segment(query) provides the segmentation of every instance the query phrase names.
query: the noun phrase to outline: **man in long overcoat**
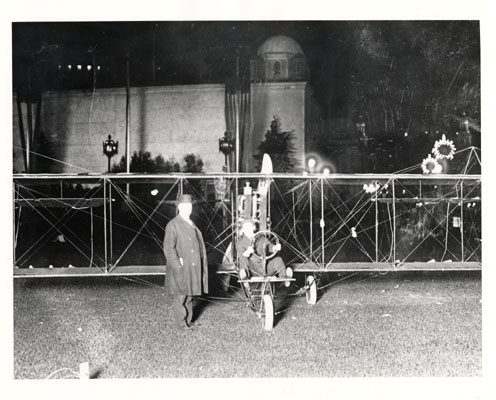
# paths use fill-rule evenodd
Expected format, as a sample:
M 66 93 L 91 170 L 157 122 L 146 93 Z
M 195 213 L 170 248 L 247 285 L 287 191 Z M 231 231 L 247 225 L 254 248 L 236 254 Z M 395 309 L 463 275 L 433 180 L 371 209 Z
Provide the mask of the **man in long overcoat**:
M 184 194 L 179 196 L 177 204 L 178 215 L 168 223 L 165 230 L 164 245 L 164 251 L 166 259 L 166 288 L 173 297 L 174 318 L 177 328 L 191 328 L 193 320 L 193 296 L 198 296 L 204 293 L 208 293 L 208 269 L 206 249 L 201 232 L 190 218 L 192 210 L 192 199 L 190 195 Z

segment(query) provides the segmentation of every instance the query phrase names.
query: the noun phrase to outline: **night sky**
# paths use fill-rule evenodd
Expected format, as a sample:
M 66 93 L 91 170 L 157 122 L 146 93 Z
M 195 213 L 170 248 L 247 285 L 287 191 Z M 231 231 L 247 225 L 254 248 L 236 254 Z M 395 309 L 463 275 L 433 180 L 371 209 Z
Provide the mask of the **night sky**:
M 457 21 L 455 25 L 448 21 L 204 21 L 160 22 L 149 21 L 145 22 L 80 22 L 12 23 L 13 84 L 18 93 L 30 84 L 33 91 L 74 89 L 91 90 L 97 88 L 126 86 L 126 60 L 129 53 L 130 86 L 212 83 L 223 83 L 236 76 L 238 66 L 239 76 L 248 78 L 250 61 L 261 44 L 272 35 L 287 35 L 296 40 L 305 52 L 310 72 L 309 81 L 324 117 L 347 117 L 355 90 L 382 78 L 373 71 L 367 71 L 368 65 L 358 65 L 365 52 L 373 52 L 383 47 L 388 49 L 386 64 L 394 66 L 397 76 L 406 76 L 413 73 L 422 86 L 421 74 L 426 64 L 424 57 L 435 57 L 437 50 L 444 51 L 447 58 L 440 61 L 439 68 L 446 68 L 446 77 L 455 74 L 449 69 L 463 61 L 465 67 L 480 64 L 479 25 L 477 21 Z M 426 55 L 429 50 L 420 47 L 439 42 L 432 56 Z M 367 30 L 375 33 L 370 41 L 362 34 Z M 425 79 L 426 87 L 421 89 L 428 93 L 431 84 Z M 469 42 L 469 46 L 459 53 L 459 47 Z M 382 55 L 371 55 L 376 62 Z M 417 40 L 422 31 L 423 44 Z M 402 86 L 409 83 L 397 80 Z M 467 71 L 468 76 L 478 76 Z

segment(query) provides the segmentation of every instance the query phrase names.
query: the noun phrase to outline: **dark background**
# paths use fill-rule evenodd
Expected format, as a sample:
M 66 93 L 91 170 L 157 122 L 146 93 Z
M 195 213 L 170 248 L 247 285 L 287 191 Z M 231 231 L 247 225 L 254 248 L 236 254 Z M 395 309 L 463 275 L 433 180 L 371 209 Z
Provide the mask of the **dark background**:
M 204 83 L 221 83 L 236 76 L 238 58 L 239 77 L 249 77 L 249 62 L 265 39 L 275 35 L 288 35 L 300 44 L 307 58 L 310 72 L 309 79 L 324 118 L 356 117 L 360 114 L 365 116 L 371 128 L 391 130 L 384 122 L 384 111 L 402 103 L 401 115 L 394 115 L 398 125 L 412 127 L 412 117 L 421 130 L 428 126 L 453 123 L 453 117 L 467 115 L 477 124 L 480 120 L 480 37 L 478 21 L 249 21 L 148 22 L 77 22 L 13 23 L 13 87 L 19 93 L 66 89 L 92 89 L 102 87 L 122 87 L 126 85 L 126 60 L 129 53 L 131 86 L 141 86 Z M 86 70 L 88 64 L 102 69 Z M 76 68 L 77 63 L 84 67 L 80 72 Z

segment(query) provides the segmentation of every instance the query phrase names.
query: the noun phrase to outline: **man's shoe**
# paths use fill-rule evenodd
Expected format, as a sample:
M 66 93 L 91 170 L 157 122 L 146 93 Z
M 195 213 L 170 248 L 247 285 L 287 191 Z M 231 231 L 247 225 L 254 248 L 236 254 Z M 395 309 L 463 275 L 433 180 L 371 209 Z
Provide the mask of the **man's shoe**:
M 176 324 L 176 329 L 181 330 L 189 330 L 193 329 L 193 327 L 185 321 L 184 322 L 180 324 Z
M 196 326 L 185 324 L 182 329 L 186 331 L 191 331 L 196 329 L 198 327 Z

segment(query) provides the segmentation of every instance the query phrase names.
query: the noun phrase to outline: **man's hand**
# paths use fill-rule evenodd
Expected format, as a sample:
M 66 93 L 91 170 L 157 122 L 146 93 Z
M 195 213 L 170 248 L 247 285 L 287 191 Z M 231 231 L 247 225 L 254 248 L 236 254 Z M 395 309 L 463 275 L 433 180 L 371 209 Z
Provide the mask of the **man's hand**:
M 248 258 L 249 257 L 254 253 L 254 250 L 252 246 L 249 246 L 242 254 L 243 256 Z
M 179 258 L 179 261 L 182 267 L 184 265 L 183 260 L 182 258 Z
M 278 243 L 274 245 L 273 248 L 273 252 L 277 252 L 281 250 L 282 247 L 280 243 Z

